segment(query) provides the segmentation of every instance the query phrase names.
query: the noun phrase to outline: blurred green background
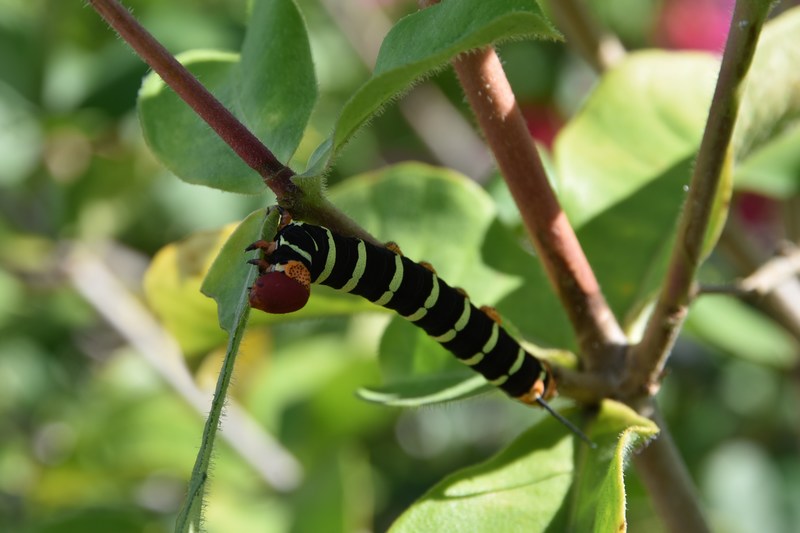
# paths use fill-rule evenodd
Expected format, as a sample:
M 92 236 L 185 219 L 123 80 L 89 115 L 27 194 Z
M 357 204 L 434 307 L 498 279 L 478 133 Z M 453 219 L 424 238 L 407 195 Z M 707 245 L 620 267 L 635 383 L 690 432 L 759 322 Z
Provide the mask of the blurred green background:
M 171 532 L 200 441 L 207 392 L 214 384 L 223 351 L 186 354 L 186 366 L 179 365 L 174 346 L 143 303 L 142 277 L 154 254 L 166 244 L 237 221 L 272 198 L 240 196 L 183 183 L 169 174 L 146 150 L 137 121 L 134 101 L 146 67 L 81 0 L 0 0 L 0 532 Z M 365 403 L 354 396 L 355 389 L 380 381 L 374 358 L 386 316 L 378 313 L 284 325 L 251 335 L 239 359 L 233 393 L 242 408 L 223 422 L 234 445 L 219 440 L 206 514 L 208 531 L 381 531 L 419 495 L 453 469 L 482 460 L 532 423 L 530 411 L 493 394 L 453 405 L 403 412 Z M 797 456 L 798 399 L 796 354 L 772 366 L 731 358 L 727 352 L 688 338 L 679 342 L 660 401 L 715 523 L 724 532 L 800 530 L 800 461 Z M 471 121 L 452 72 L 446 70 L 385 111 L 349 145 L 330 177 L 331 183 L 399 161 L 418 160 L 449 166 L 492 185 L 490 158 L 470 132 Z M 326 135 L 343 103 L 368 76 L 381 39 L 392 21 L 416 8 L 408 1 L 298 0 L 311 34 L 321 96 L 298 161 Z M 535 137 L 546 146 L 595 81 L 594 73 L 561 43 L 514 43 L 499 50 Z M 596 16 L 631 48 L 659 46 L 721 51 L 731 9 L 730 1 L 592 1 Z M 128 0 L 139 20 L 174 53 L 199 48 L 238 50 L 248 10 L 245 0 Z M 632 472 L 628 506 L 631 531 L 657 531 L 660 526 Z M 736 212 L 761 229 L 775 223 L 777 204 L 751 195 L 738 201 Z M 447 112 L 449 138 L 425 138 L 436 124 L 419 123 L 431 102 Z M 197 332 L 215 339 L 220 331 Z M 206 247 L 201 234 L 194 246 Z

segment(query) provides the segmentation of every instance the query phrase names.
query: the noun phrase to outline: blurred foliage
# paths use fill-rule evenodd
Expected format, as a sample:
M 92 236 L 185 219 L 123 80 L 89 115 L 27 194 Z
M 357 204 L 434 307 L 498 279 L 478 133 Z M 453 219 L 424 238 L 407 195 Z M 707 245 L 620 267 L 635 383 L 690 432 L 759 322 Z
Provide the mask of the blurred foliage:
M 145 147 L 134 105 L 146 68 L 82 1 L 0 0 L 0 297 L 0 530 L 18 532 L 171 531 L 198 448 L 204 414 L 199 412 L 74 286 L 74 248 L 91 249 L 139 300 L 154 291 L 166 306 L 187 312 L 187 336 L 178 337 L 197 382 L 207 387 L 215 381 L 225 337 L 216 327 L 214 306 L 197 293 L 210 250 L 222 244 L 217 231 L 271 202 L 269 196 L 234 195 L 181 182 L 162 167 Z M 223 440 L 216 449 L 205 525 L 209 531 L 383 531 L 416 500 L 454 471 L 486 459 L 516 437 L 524 440 L 543 416 L 492 394 L 445 406 L 403 411 L 363 402 L 353 392 L 381 383 L 379 354 L 389 315 L 366 305 L 323 292 L 315 318 L 270 325 L 268 318 L 255 319 L 234 374 L 233 396 L 266 433 L 271 434 L 302 463 L 304 478 L 297 490 L 278 491 Z M 700 301 L 671 360 L 660 403 L 718 530 L 736 533 L 800 530 L 800 462 L 797 451 L 797 341 L 750 306 L 723 296 Z M 514 42 L 499 49 L 533 132 L 547 145 L 597 80 L 563 43 Z M 589 1 L 600 21 L 619 34 L 630 49 L 653 47 L 722 49 L 729 1 Z M 303 0 L 298 3 L 309 32 L 320 97 L 293 160 L 304 162 L 331 130 L 344 103 L 371 74 L 328 9 L 346 0 Z M 393 104 L 350 141 L 328 177 L 335 201 L 371 230 L 385 234 L 361 197 L 374 174 L 348 182 L 350 176 L 383 168 L 387 162 L 414 160 L 438 163 Z M 198 48 L 239 52 L 246 33 L 246 0 L 131 0 L 126 3 L 149 30 L 175 53 Z M 785 231 L 776 210 L 797 196 L 796 130 L 787 127 L 734 170 L 741 191 L 755 191 L 772 199 L 755 218 L 744 211 L 746 196 L 734 198 L 734 207 L 768 250 Z M 524 278 L 524 287 L 511 295 L 496 294 L 503 286 L 467 287 L 496 304 L 528 338 L 559 346 L 569 343 L 546 299 L 551 298 L 527 253 L 501 257 L 489 247 L 478 268 Z M 487 195 L 473 184 L 465 185 L 498 218 L 483 227 L 488 247 L 517 241 L 522 232 L 502 186 L 490 179 Z M 660 526 L 634 473 L 627 473 L 628 522 L 633 531 L 658 531 Z M 471 123 L 453 73 L 444 69 L 432 81 Z M 703 278 L 716 282 L 740 275 L 724 255 L 714 253 Z M 421 228 L 398 227 L 396 238 L 412 257 L 432 256 L 438 251 L 404 234 Z M 383 9 L 393 21 L 414 10 L 414 2 L 364 3 L 365 14 Z M 149 285 L 142 280 L 150 262 L 174 274 L 172 285 Z M 618 312 L 632 310 L 646 294 L 621 287 Z M 640 264 L 655 254 L 628 244 Z M 698 27 L 678 17 L 693 5 Z M 545 313 L 522 313 L 533 297 Z M 445 256 L 435 264 L 442 269 L 460 267 Z M 398 217 L 385 232 L 388 239 L 396 225 L 411 218 Z M 99 286 L 111 303 L 122 297 Z M 589 214 L 575 206 L 575 219 Z M 194 314 L 202 306 L 212 315 Z

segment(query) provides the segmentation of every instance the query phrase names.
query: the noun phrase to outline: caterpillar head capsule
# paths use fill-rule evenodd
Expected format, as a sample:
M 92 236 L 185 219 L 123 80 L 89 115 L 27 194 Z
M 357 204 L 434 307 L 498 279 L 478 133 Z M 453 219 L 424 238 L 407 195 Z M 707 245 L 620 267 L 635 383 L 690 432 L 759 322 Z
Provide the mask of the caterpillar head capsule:
M 272 314 L 280 314 L 289 313 L 299 310 L 307 303 L 310 293 L 309 287 L 279 271 L 262 273 L 256 280 L 249 293 L 249 302 L 251 307 Z

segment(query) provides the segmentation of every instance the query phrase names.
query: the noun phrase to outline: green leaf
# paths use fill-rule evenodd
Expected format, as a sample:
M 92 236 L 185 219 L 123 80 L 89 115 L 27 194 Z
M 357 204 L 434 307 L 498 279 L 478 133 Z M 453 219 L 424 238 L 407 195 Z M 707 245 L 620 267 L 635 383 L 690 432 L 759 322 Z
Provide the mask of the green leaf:
M 626 525 L 625 513 L 626 507 L 626 499 L 624 481 L 624 470 L 630 456 L 658 434 L 659 429 L 651 420 L 638 414 L 623 404 L 606 399 L 601 405 L 600 412 L 591 425 L 589 436 L 597 445 L 596 449 L 589 450 L 583 460 L 578 462 L 573 490 L 575 495 L 570 514 L 570 526 L 562 529 L 572 531 L 625 531 Z
M 700 298 L 692 304 L 685 328 L 686 333 L 704 343 L 736 357 L 757 363 L 785 369 L 794 368 L 798 361 L 798 344 L 784 329 L 757 311 L 735 298 L 722 295 L 707 295 Z
M 211 51 L 195 51 L 180 55 L 181 62 L 283 162 L 287 162 L 297 148 L 316 99 L 316 84 L 305 25 L 294 2 L 282 0 L 262 0 L 255 3 L 240 57 L 234 54 Z M 238 193 L 259 193 L 265 191 L 261 177 L 251 169 L 185 104 L 153 73 L 144 80 L 139 96 L 139 113 L 145 138 L 155 154 L 163 164 L 184 181 Z
M 384 332 L 380 345 L 380 360 L 382 373 L 386 383 L 393 383 L 406 381 L 409 376 L 436 376 L 437 380 L 442 379 L 454 379 L 462 381 L 474 377 L 475 373 L 465 365 L 459 362 L 436 342 L 431 342 L 427 334 L 419 328 L 415 327 L 409 329 L 407 320 L 399 316 L 394 316 Z
M 378 56 L 372 78 L 365 83 L 346 104 L 331 137 L 318 148 L 304 174 L 311 176 L 320 174 L 356 131 L 375 115 L 381 108 L 415 83 L 445 65 L 458 54 L 500 41 L 532 37 L 548 39 L 559 39 L 560 35 L 544 16 L 535 0 L 508 0 L 487 2 L 483 0 L 463 0 L 459 2 L 445 2 L 434 5 L 406 17 L 398 22 L 385 38 Z
M 795 126 L 800 112 L 800 44 L 796 38 L 800 28 L 800 6 L 788 10 L 765 25 L 748 74 L 742 98 L 742 103 L 732 141 L 737 162 L 745 160 L 752 153 L 783 134 L 787 128 Z
M 265 210 L 257 210 L 249 215 L 236 228 L 219 251 L 204 280 L 200 289 L 202 293 L 216 301 L 219 315 L 218 319 L 221 328 L 230 333 L 235 323 L 236 310 L 242 298 L 248 291 L 248 285 L 242 282 L 249 277 L 254 278 L 255 268 L 247 263 L 247 259 L 255 258 L 258 252 L 244 253 L 245 248 L 265 235 L 271 240 L 277 230 L 278 212 L 274 210 L 265 221 Z
M 563 206 L 574 226 L 578 228 L 662 175 L 682 161 L 695 155 L 702 135 L 719 65 L 719 60 L 708 54 L 698 53 L 649 51 L 631 54 L 617 67 L 606 74 L 580 111 L 559 134 L 554 144 L 554 158 L 558 179 L 558 190 Z
M 482 376 L 473 373 L 472 377 L 455 376 L 451 378 L 418 378 L 406 383 L 396 383 L 374 388 L 362 388 L 358 390 L 358 396 L 366 401 L 396 407 L 419 407 L 425 405 L 433 405 L 470 397 L 494 389 Z
M 628 455 L 637 447 L 657 433 L 655 424 L 614 401 L 605 401 L 590 427 L 589 435 L 598 447 L 590 450 L 573 436 L 555 419 L 548 417 L 528 430 L 496 455 L 485 462 L 454 473 L 435 486 L 400 517 L 391 528 L 392 533 L 427 531 L 483 532 L 487 531 L 518 532 L 555 531 L 623 531 L 625 527 L 625 505 L 623 470 Z
M 735 184 L 737 188 L 780 199 L 787 199 L 800 193 L 800 143 L 800 127 L 794 127 L 753 151 L 735 170 Z
M 712 55 L 694 53 L 640 52 L 632 55 L 605 76 L 579 113 L 557 137 L 555 151 L 559 195 L 615 314 L 629 324 L 645 306 L 662 278 L 679 215 L 691 176 L 693 163 L 703 131 L 719 63 Z M 729 163 L 724 169 L 719 192 L 712 214 L 705 249 L 707 253 L 713 246 L 726 217 L 731 185 L 731 169 Z

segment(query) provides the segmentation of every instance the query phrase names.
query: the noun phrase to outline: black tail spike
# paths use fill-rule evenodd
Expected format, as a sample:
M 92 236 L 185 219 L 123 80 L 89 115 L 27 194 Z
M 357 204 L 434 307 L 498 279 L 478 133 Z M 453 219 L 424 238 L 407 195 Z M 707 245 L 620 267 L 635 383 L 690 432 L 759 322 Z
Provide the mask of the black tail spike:
M 593 449 L 598 446 L 584 433 L 580 429 L 567 419 L 556 411 L 543 399 L 540 397 L 534 400 L 551 415 L 557 420 L 573 432 L 577 436 L 587 443 Z

